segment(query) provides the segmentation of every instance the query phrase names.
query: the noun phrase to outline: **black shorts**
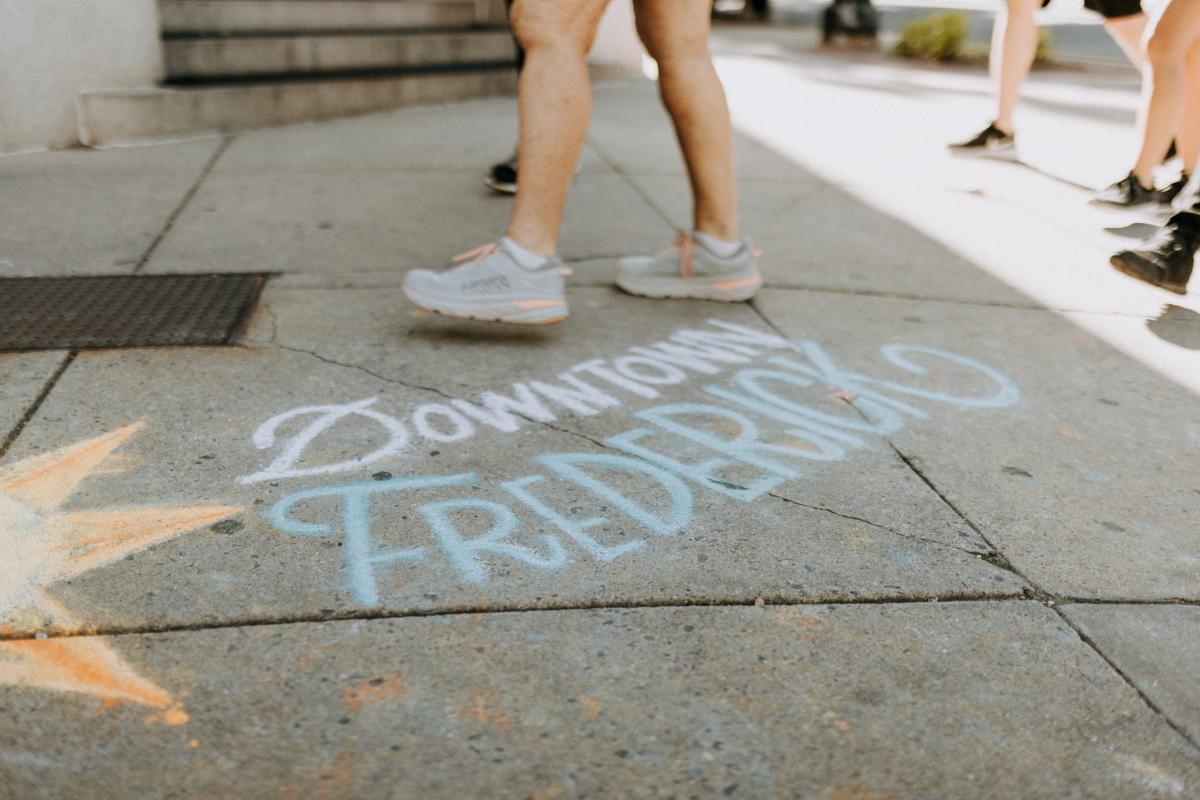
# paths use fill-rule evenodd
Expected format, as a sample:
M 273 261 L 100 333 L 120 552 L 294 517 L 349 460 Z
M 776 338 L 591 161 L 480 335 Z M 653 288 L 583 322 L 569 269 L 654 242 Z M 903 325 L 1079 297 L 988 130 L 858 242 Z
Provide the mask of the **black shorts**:
M 1084 0 L 1085 7 L 1100 14 L 1107 19 L 1114 19 L 1138 14 L 1142 12 L 1141 0 Z M 1048 6 L 1052 0 L 1043 0 L 1042 7 Z

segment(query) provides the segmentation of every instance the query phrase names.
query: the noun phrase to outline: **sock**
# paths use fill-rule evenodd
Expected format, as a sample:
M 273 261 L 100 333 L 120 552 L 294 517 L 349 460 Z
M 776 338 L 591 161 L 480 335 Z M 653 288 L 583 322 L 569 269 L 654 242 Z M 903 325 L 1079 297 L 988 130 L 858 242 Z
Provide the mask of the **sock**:
M 524 248 L 509 237 L 504 237 L 502 241 L 506 249 L 515 262 L 522 268 L 526 270 L 536 270 L 550 260 L 538 254 L 532 252 Z
M 719 258 L 728 258 L 734 255 L 742 246 L 742 242 L 738 241 L 725 241 L 699 231 L 693 231 L 692 235 L 693 239 Z

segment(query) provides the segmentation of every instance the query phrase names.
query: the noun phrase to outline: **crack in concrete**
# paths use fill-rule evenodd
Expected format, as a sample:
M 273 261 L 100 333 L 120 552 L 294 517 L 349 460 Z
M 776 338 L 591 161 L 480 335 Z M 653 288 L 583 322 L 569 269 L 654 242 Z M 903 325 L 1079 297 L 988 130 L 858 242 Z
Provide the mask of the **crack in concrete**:
M 47 379 L 42 388 L 17 423 L 0 442 L 0 461 L 4 458 L 41 407 L 62 376 L 78 356 L 78 351 L 72 349 L 64 357 L 62 361 L 55 370 Z
M 196 179 L 185 193 L 181 200 L 168 217 L 162 229 L 151 243 L 135 265 L 130 274 L 139 274 L 148 263 L 154 253 L 173 227 L 179 217 L 194 197 L 219 160 L 223 156 L 235 137 L 231 135 L 225 135 L 218 146 L 204 166 Z
M 953 549 L 983 559 L 992 554 L 986 551 L 974 550 L 949 543 L 913 534 L 906 533 L 881 524 L 865 518 L 842 512 L 826 507 L 807 504 L 769 491 L 767 494 L 783 501 L 804 508 L 828 513 L 841 518 L 866 524 L 905 539 L 924 542 L 933 545 Z

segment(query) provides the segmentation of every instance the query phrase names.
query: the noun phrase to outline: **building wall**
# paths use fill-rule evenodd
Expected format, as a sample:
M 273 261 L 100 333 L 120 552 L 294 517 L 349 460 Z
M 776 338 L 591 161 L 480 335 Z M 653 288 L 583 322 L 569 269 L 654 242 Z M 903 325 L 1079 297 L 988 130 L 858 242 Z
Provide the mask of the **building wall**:
M 0 0 L 0 153 L 69 146 L 78 142 L 76 100 L 82 87 L 93 86 L 150 85 L 161 79 L 162 59 L 156 0 Z

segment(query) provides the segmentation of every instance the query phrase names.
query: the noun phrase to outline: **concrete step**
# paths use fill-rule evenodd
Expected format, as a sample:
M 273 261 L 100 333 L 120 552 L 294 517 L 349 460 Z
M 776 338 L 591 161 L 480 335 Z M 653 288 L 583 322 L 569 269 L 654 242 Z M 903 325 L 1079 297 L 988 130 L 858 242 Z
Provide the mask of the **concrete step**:
M 504 0 L 158 0 L 163 36 L 255 34 L 259 33 L 338 32 L 418 28 L 442 28 L 505 24 Z
M 256 76 L 291 75 L 469 64 L 515 64 L 515 49 L 508 29 L 443 32 L 269 37 L 243 37 L 218 39 L 170 40 L 164 42 L 166 74 L 169 81 Z
M 452 69 L 330 79 L 200 85 L 183 88 L 156 87 L 89 90 L 81 95 L 79 104 L 81 140 L 85 145 L 100 146 L 177 139 L 397 108 L 410 105 L 447 102 L 516 92 L 516 73 L 511 67 L 493 68 Z

